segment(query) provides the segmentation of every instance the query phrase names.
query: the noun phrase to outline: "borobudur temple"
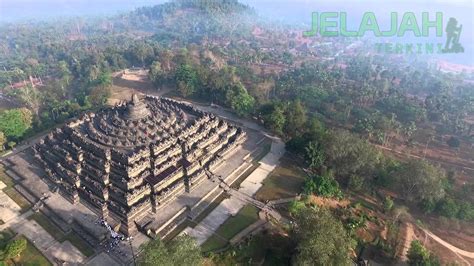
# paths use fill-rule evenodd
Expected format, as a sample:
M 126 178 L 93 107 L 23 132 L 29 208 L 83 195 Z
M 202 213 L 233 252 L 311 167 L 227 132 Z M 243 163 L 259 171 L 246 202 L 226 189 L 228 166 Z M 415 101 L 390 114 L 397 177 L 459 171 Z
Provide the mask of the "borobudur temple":
M 150 212 L 159 214 L 159 210 L 180 193 L 189 192 L 206 177 L 205 169 L 212 169 L 222 162 L 222 158 L 245 140 L 246 136 L 244 131 L 211 114 L 203 112 L 190 105 L 165 98 L 147 96 L 141 99 L 135 94 L 131 101 L 93 113 L 86 113 L 79 118 L 51 132 L 34 147 L 35 156 L 45 169 L 47 180 L 67 198 L 74 203 L 83 202 L 104 219 L 112 218 L 119 223 L 117 227 L 124 235 L 133 235 L 138 231 L 135 222 Z

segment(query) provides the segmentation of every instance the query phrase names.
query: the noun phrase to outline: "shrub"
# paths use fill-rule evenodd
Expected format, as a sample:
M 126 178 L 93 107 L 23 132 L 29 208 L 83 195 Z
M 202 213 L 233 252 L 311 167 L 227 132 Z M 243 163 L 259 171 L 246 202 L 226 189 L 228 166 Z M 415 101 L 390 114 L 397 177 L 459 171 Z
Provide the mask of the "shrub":
M 433 266 L 437 265 L 441 265 L 439 259 L 428 251 L 422 244 L 419 240 L 415 240 L 411 242 L 410 249 L 409 247 L 407 258 L 408 256 L 408 264 L 417 266 L 422 265 Z
M 426 214 L 433 213 L 431 212 L 435 211 L 437 204 L 434 200 L 430 199 L 424 199 L 420 204 L 420 206 L 424 213 Z
M 394 203 L 392 199 L 388 196 L 386 196 L 384 202 L 383 209 L 384 207 L 384 212 L 388 213 L 389 212 L 393 209 L 394 205 Z
M 342 191 L 340 190 L 338 182 L 334 178 L 332 172 L 328 172 L 322 175 L 318 175 L 311 177 L 306 181 L 303 189 L 306 194 L 315 194 L 324 197 L 331 197 L 342 198 Z
M 441 215 L 449 218 L 453 218 L 457 216 L 458 213 L 460 208 L 458 204 L 457 204 L 455 200 L 449 197 L 446 197 L 439 202 L 437 208 L 437 212 Z
M 14 258 L 18 256 L 26 249 L 27 243 L 26 239 L 22 238 L 19 239 L 15 240 L 14 240 L 8 243 L 4 251 L 4 257 L 5 259 L 9 259 Z
M 364 178 L 358 175 L 351 175 L 349 179 L 349 183 L 348 184 L 349 188 L 350 188 L 356 191 L 360 191 L 363 189 L 364 185 Z

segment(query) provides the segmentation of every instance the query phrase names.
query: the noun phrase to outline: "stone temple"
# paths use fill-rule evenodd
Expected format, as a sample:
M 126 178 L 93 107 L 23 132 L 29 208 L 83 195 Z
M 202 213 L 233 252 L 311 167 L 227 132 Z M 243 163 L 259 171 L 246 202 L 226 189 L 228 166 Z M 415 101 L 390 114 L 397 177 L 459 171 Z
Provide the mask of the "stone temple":
M 212 170 L 222 162 L 224 157 L 246 140 L 246 132 L 211 114 L 203 112 L 190 105 L 169 99 L 147 96 L 142 100 L 135 94 L 131 101 L 94 113 L 88 113 L 58 129 L 50 133 L 34 147 L 35 156 L 46 171 L 46 179 L 66 198 L 74 204 L 81 202 L 107 221 L 115 221 L 115 228 L 127 236 L 134 235 L 139 229 L 136 223 L 150 213 L 159 214 L 163 207 L 178 195 L 192 191 L 206 176 L 206 170 Z

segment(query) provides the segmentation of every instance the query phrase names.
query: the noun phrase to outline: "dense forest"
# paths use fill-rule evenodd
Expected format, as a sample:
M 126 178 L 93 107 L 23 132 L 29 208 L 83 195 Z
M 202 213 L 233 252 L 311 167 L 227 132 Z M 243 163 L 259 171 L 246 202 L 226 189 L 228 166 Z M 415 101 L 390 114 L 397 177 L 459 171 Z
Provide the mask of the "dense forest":
M 7 148 L 35 133 L 54 126 L 87 110 L 104 107 L 111 92 L 112 73 L 128 68 L 139 67 L 149 70 L 149 77 L 157 89 L 169 86 L 181 97 L 204 101 L 224 106 L 240 116 L 256 120 L 286 141 L 289 152 L 302 161 L 310 176 L 303 187 L 304 193 L 337 198 L 344 197 L 344 191 L 374 194 L 386 189 L 397 193 L 399 200 L 425 213 L 474 222 L 473 188 L 472 180 L 460 185 L 456 183 L 457 170 L 426 160 L 410 160 L 390 156 L 380 150 L 394 145 L 421 146 L 426 154 L 430 141 L 444 143 L 457 152 L 462 147 L 468 147 L 472 158 L 474 103 L 474 83 L 465 81 L 473 78 L 472 73 L 453 74 L 439 71 L 434 64 L 411 58 L 391 58 L 387 55 L 370 53 L 363 48 L 340 54 L 338 49 L 356 40 L 331 38 L 332 47 L 314 45 L 322 40 L 316 38 L 308 43 L 293 26 L 264 22 L 253 9 L 236 1 L 177 0 L 160 5 L 140 8 L 132 12 L 112 17 L 89 20 L 75 19 L 39 23 L 5 24 L 0 26 L 0 86 L 2 95 L 19 103 L 21 107 L 0 112 L 0 146 Z M 334 254 L 326 260 L 310 246 L 313 240 L 297 229 L 291 239 L 300 245 L 290 251 L 302 265 L 317 257 L 321 264 L 347 264 L 347 254 Z M 327 222 L 317 225 L 317 215 L 332 222 L 333 214 L 301 206 L 293 215 L 307 232 L 322 230 Z M 341 224 L 336 223 L 329 229 L 339 233 L 333 240 L 349 249 L 354 248 L 348 239 L 357 238 Z M 416 136 L 422 133 L 425 138 L 421 141 Z

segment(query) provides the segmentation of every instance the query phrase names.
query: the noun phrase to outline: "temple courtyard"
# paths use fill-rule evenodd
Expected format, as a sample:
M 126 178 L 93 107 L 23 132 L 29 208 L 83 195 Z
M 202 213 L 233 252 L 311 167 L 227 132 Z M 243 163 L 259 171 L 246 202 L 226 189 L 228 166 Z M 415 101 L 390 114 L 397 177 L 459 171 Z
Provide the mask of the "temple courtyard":
M 115 107 L 112 116 L 89 116 L 82 119 L 84 126 L 78 126 L 75 120 L 69 126 L 87 138 L 93 138 L 98 148 L 105 150 L 112 147 L 120 152 L 132 150 L 132 155 L 137 153 L 132 139 L 127 140 L 127 134 L 121 133 L 120 125 L 127 127 L 121 120 L 143 121 L 151 126 L 137 143 L 146 142 L 145 147 L 151 147 L 150 156 L 147 148 L 142 148 L 143 156 L 139 164 L 134 161 L 124 161 L 118 156 L 104 154 L 104 158 L 88 157 L 87 150 L 75 154 L 72 149 L 66 150 L 58 140 L 64 141 L 67 127 L 35 140 L 2 159 L 6 174 L 14 180 L 14 189 L 30 202 L 32 207 L 23 212 L 15 203 L 7 199 L 0 207 L 5 209 L 2 228 L 10 228 L 26 237 L 54 264 L 77 264 L 100 265 L 115 263 L 127 265 L 133 262 L 133 257 L 143 243 L 154 237 L 165 238 L 169 235 L 175 235 L 177 230 L 193 235 L 201 245 L 230 216 L 239 211 L 247 201 L 224 190 L 221 182 L 231 185 L 239 184 L 237 191 L 250 199 L 260 187 L 263 181 L 278 163 L 284 151 L 284 144 L 277 138 L 265 135 L 259 125 L 236 117 L 224 110 L 203 106 L 195 107 L 185 103 L 158 99 L 154 97 L 143 97 Z M 195 141 L 195 145 L 184 145 L 185 141 L 172 141 L 169 146 L 155 149 L 157 156 L 153 156 L 153 148 L 172 134 L 150 134 L 152 130 L 170 123 L 166 116 L 155 128 L 148 122 L 168 111 L 175 113 L 177 123 L 171 132 L 178 135 L 192 128 L 196 131 L 180 138 Z M 47 216 L 53 227 L 65 234 L 79 236 L 81 242 L 93 250 L 92 254 L 86 254 L 77 248 L 78 244 L 56 239 L 33 219 L 27 218 L 37 213 Z M 102 128 L 107 133 L 113 130 L 122 137 L 115 142 L 104 137 L 97 130 Z M 199 144 L 207 137 L 219 145 L 215 150 Z M 216 129 L 196 126 L 196 121 L 213 122 Z M 210 211 L 211 204 L 223 195 L 229 196 Z M 91 201 L 80 193 L 81 188 L 88 194 L 94 194 L 97 202 Z M 89 163 L 95 161 L 103 164 L 102 172 L 92 173 L 101 169 Z M 93 180 L 96 176 L 105 180 L 100 190 L 90 185 L 83 185 L 87 182 L 99 188 L 101 179 Z M 161 106 L 149 111 L 142 105 L 142 101 L 149 106 Z M 163 150 L 167 155 L 165 162 L 159 161 Z M 107 128 L 108 121 L 114 121 L 116 128 Z M 154 170 L 155 174 L 145 175 L 143 169 Z M 204 152 L 188 153 L 201 146 Z M 139 168 L 150 159 L 154 162 L 146 167 Z M 192 136 L 206 130 L 201 138 Z M 130 189 L 121 189 L 120 180 Z M 167 152 L 175 147 L 176 156 Z M 120 241 L 113 235 L 117 233 L 123 236 Z M 219 182 L 212 180 L 211 175 L 220 178 Z M 121 207 L 103 209 L 104 205 Z M 115 165 L 120 171 L 109 170 Z M 70 175 L 72 182 L 64 181 Z M 142 208 L 136 212 L 135 204 Z M 254 167 L 256 162 L 260 162 L 259 168 Z M 212 132 L 222 132 L 214 137 Z M 195 225 L 182 228 L 183 224 Z M 209 156 L 207 161 L 200 156 Z M 219 161 L 210 166 L 212 160 Z M 233 146 L 225 151 L 226 145 Z M 132 186 L 126 182 L 136 182 Z M 161 205 L 157 202 L 166 199 Z M 135 181 L 141 177 L 144 181 Z M 130 166 L 122 166 L 128 162 Z

